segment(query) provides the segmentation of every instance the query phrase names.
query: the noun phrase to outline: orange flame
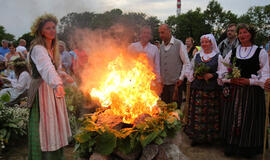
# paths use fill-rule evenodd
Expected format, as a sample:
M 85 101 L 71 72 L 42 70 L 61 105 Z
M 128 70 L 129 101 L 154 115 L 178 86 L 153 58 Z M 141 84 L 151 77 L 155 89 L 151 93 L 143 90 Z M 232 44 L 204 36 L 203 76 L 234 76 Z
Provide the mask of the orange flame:
M 152 72 L 152 68 L 149 64 L 146 56 L 142 54 L 136 58 L 128 58 L 121 55 L 111 62 L 109 64 L 107 68 L 107 73 L 104 82 L 101 82 L 99 87 L 91 89 L 91 97 L 99 99 L 100 104 L 104 107 L 110 107 L 113 114 L 118 115 L 123 117 L 123 122 L 128 123 L 134 123 L 134 120 L 140 115 L 145 113 L 153 115 L 154 113 L 153 107 L 157 104 L 158 96 L 154 91 L 150 89 L 152 80 L 156 79 L 156 75 Z

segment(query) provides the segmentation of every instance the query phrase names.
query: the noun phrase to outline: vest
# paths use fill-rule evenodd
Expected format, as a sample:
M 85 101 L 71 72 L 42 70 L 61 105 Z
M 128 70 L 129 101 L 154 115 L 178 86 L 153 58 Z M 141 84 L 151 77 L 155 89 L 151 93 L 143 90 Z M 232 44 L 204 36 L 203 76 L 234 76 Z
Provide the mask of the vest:
M 253 56 L 251 58 L 247 59 L 236 59 L 236 66 L 240 69 L 241 75 L 241 77 L 246 78 L 251 78 L 251 76 L 252 74 L 257 75 L 258 70 L 260 70 L 260 66 L 259 55 L 261 50 L 262 49 L 258 47 L 255 52 Z M 232 63 L 233 60 L 236 55 L 236 49 L 235 47 L 232 51 L 231 59 L 230 62 Z
M 175 39 L 174 43 L 167 52 L 166 50 L 165 52 L 165 47 L 163 43 L 160 47 L 160 68 L 161 76 L 164 85 L 171 85 L 176 83 L 179 79 L 182 69 L 183 63 L 179 54 L 181 48 L 183 43 L 179 40 Z

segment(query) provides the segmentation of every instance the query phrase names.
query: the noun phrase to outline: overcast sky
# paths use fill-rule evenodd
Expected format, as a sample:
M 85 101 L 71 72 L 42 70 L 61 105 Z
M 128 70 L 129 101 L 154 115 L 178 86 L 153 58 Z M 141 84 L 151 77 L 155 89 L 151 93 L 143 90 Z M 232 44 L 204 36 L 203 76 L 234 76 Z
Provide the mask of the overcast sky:
M 161 20 L 166 20 L 168 16 L 176 14 L 176 0 L 0 0 L 0 25 L 3 25 L 8 33 L 14 34 L 17 38 L 23 34 L 29 32 L 32 24 L 35 18 L 40 15 L 44 13 L 50 13 L 54 14 L 59 18 L 60 18 L 71 12 L 82 12 L 86 11 L 100 13 L 110 10 L 114 8 L 118 8 L 125 12 L 141 12 L 145 13 L 150 16 L 157 16 Z M 224 10 L 230 10 L 234 13 L 240 15 L 246 12 L 250 6 L 263 6 L 269 4 L 269 0 L 218 0 Z M 205 11 L 207 5 L 210 0 L 182 0 L 182 14 L 192 9 L 193 10 L 198 7 Z

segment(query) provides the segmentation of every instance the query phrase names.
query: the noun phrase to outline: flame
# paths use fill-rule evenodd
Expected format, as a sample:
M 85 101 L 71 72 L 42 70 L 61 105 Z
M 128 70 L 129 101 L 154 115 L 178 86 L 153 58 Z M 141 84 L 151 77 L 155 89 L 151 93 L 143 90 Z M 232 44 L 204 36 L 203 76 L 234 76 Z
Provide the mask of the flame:
M 156 75 L 152 72 L 152 68 L 149 64 L 146 56 L 142 54 L 136 58 L 127 58 L 121 54 L 114 60 L 108 64 L 106 77 L 104 81 L 105 82 L 101 82 L 99 87 L 91 89 L 91 97 L 99 99 L 100 104 L 104 107 L 109 107 L 113 114 L 118 115 L 123 117 L 123 122 L 128 123 L 134 123 L 134 120 L 140 115 L 145 113 L 153 115 L 155 111 L 153 108 L 157 104 L 158 96 L 154 91 L 150 89 L 152 80 L 156 79 Z

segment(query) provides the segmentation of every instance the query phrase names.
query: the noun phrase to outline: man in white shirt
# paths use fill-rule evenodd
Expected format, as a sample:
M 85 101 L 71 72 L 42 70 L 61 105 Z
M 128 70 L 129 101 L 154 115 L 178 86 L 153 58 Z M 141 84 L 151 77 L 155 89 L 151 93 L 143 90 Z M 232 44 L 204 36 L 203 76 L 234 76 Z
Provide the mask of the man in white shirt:
M 189 71 L 190 63 L 187 53 L 186 47 L 185 46 L 182 41 L 175 38 L 171 35 L 171 30 L 167 24 L 162 24 L 159 28 L 159 33 L 161 40 L 162 38 L 162 43 L 160 46 L 160 70 L 163 87 L 163 90 L 161 95 L 161 99 L 167 103 L 170 103 L 174 101 L 178 102 L 178 106 L 181 106 L 182 100 L 182 91 L 184 88 L 182 84 L 187 72 Z
M 147 54 L 148 59 L 150 64 L 152 65 L 157 76 L 157 81 L 161 82 L 160 81 L 160 59 L 159 52 L 158 48 L 154 45 L 150 43 L 150 41 L 152 37 L 152 32 L 150 27 L 149 26 L 145 26 L 140 29 L 140 36 L 139 34 L 140 41 L 138 42 L 132 43 L 128 48 L 129 53 L 135 52 L 136 53 L 143 53 Z
M 26 41 L 24 39 L 20 39 L 19 41 L 19 45 L 16 49 L 16 52 L 19 52 L 23 54 L 26 59 L 27 57 L 27 49 L 25 48 L 26 44 Z

